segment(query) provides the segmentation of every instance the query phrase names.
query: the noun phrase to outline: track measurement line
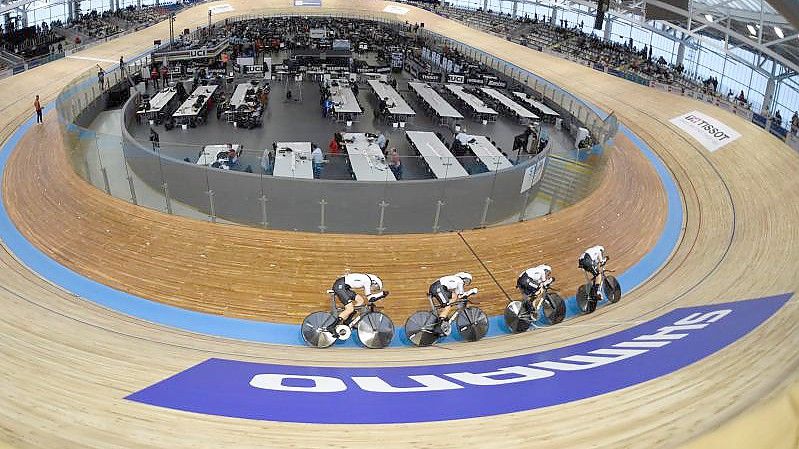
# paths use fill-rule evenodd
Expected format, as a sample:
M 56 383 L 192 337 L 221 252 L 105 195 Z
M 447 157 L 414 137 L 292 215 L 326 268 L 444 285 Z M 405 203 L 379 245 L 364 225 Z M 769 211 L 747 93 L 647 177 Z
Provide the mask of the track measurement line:
M 491 278 L 500 290 L 506 297 L 510 301 L 512 299 L 485 264 L 470 245 L 462 234 L 462 232 L 457 232 L 458 235 L 475 258 L 481 265 Z

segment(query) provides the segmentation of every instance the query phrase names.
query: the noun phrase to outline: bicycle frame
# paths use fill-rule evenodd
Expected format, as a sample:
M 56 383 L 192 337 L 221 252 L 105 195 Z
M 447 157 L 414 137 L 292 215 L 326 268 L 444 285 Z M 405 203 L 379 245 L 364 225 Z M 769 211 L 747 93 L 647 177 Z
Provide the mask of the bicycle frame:
M 347 325 L 351 328 L 354 328 L 364 315 L 366 311 L 373 312 L 377 309 L 375 302 L 367 300 L 363 305 L 354 307 L 353 314 L 358 315 Z M 337 307 L 335 292 L 329 291 L 328 293 L 330 297 L 331 305 L 331 314 L 336 318 L 338 318 L 343 308 Z
M 583 270 L 584 275 L 586 279 L 586 287 L 590 293 L 592 285 L 597 285 L 597 292 L 600 296 L 600 299 L 608 299 L 604 297 L 604 293 L 601 288 L 605 281 L 606 277 L 606 271 L 612 272 L 612 270 L 607 270 L 603 264 L 600 268 L 599 274 L 595 277 L 590 275 L 587 271 Z M 594 283 L 598 278 L 598 282 Z

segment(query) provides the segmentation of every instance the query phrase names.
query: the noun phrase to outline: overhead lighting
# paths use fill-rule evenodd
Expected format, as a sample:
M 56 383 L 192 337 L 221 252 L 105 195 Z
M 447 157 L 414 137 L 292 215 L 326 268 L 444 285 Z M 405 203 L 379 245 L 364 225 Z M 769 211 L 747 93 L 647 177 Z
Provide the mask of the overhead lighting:
M 705 14 L 705 17 L 707 21 L 712 23 L 713 21 L 713 16 L 709 14 Z
M 781 39 L 785 38 L 784 37 L 784 34 L 780 27 L 774 26 L 774 31 L 777 36 Z
M 752 36 L 756 36 L 757 33 L 755 28 L 750 24 L 747 24 L 747 28 Z

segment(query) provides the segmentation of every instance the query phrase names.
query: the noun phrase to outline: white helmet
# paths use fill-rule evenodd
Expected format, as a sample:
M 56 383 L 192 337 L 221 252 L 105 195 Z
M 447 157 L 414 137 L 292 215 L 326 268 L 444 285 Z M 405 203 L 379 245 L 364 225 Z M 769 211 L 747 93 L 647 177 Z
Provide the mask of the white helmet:
M 460 272 L 453 275 L 462 279 L 464 283 L 464 285 L 469 285 L 472 281 L 472 276 L 470 273 L 464 272 Z
M 381 279 L 375 275 L 367 274 L 367 276 L 370 279 L 372 288 L 376 290 L 382 291 L 383 289 L 383 284 Z

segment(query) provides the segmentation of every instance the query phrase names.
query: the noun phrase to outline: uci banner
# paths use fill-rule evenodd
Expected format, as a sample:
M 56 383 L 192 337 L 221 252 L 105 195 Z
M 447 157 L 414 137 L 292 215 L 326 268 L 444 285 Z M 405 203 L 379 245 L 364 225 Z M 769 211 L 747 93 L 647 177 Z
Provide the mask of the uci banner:
M 344 424 L 377 424 L 439 421 L 480 417 L 537 409 L 596 396 L 645 382 L 666 375 L 698 361 L 728 346 L 763 323 L 786 303 L 792 293 L 758 299 L 678 309 L 639 325 L 590 341 L 542 352 L 491 360 L 424 366 L 374 367 L 365 368 L 279 365 L 219 359 L 210 359 L 131 395 L 127 399 L 151 405 L 192 412 L 231 417 L 286 422 Z
M 712 152 L 739 138 L 742 135 L 723 123 L 711 117 L 697 111 L 694 111 L 681 115 L 670 120 L 670 122 L 684 131 L 704 146 L 708 150 Z

